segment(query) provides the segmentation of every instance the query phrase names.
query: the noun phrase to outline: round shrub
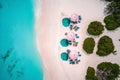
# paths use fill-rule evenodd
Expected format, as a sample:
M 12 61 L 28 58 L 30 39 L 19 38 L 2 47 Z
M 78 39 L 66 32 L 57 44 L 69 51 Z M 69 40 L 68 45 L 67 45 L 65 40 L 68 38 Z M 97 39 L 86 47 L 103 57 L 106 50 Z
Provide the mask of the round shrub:
M 119 27 L 120 27 L 120 9 L 119 12 L 115 14 L 115 18 Z
M 95 71 L 93 67 L 88 67 L 87 71 L 87 75 L 94 76 L 95 75 Z
M 114 30 L 120 26 L 119 23 L 120 23 L 118 19 L 116 19 L 116 17 L 112 14 L 110 15 L 109 15 L 104 18 L 105 26 L 107 30 Z
M 94 49 L 95 43 L 94 39 L 92 38 L 86 38 L 84 41 L 83 45 L 83 49 L 89 54 L 92 54 Z
M 96 21 L 92 22 L 88 25 L 88 27 L 87 32 L 91 35 L 95 35 L 96 36 L 102 34 L 103 30 L 104 32 L 104 27 L 100 22 Z
M 64 27 L 68 27 L 70 24 L 70 18 L 63 18 L 62 21 L 62 23 Z
M 100 56 L 106 56 L 113 52 L 114 50 L 114 45 L 111 38 L 107 36 L 102 36 L 104 37 L 101 37 L 98 43 L 98 47 L 97 45 L 98 50 L 97 50 L 96 54 Z
M 110 62 L 103 62 L 99 64 L 98 63 L 97 70 L 97 77 L 101 78 L 99 79 L 102 80 L 116 80 L 117 76 L 118 78 L 120 74 L 120 66 L 118 64 L 114 64 Z
M 69 60 L 68 59 L 68 54 L 66 52 L 62 52 L 64 53 L 61 53 L 61 59 L 65 61 Z
M 87 75 L 85 76 L 86 80 L 98 80 L 96 76 L 95 75 L 95 71 L 93 67 L 88 67 L 87 71 Z

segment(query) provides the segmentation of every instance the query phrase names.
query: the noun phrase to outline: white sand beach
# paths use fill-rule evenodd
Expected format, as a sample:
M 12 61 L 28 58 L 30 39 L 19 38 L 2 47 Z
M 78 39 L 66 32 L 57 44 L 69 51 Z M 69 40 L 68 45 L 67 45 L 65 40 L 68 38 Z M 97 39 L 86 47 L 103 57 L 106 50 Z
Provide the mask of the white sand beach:
M 94 53 L 91 55 L 86 54 L 86 53 L 82 48 L 83 42 L 86 37 L 92 37 L 87 35 L 86 29 L 91 21 L 98 21 L 103 22 L 104 16 L 105 16 L 103 13 L 105 5 L 105 3 L 99 0 L 42 0 L 41 2 L 38 0 L 36 0 L 37 4 L 35 12 L 36 12 L 36 23 L 35 27 L 36 31 L 36 40 L 39 52 L 42 59 L 44 75 L 44 80 L 85 80 L 86 71 L 89 65 L 90 66 L 96 68 L 97 64 L 101 63 L 99 62 L 109 61 L 120 64 L 120 43 L 118 40 L 120 37 L 119 32 L 120 34 L 120 28 L 114 31 L 109 31 L 105 30 L 103 34 L 98 38 L 99 37 L 95 37 L 95 39 L 96 43 L 97 43 L 100 37 L 104 35 L 108 35 L 112 38 L 118 54 L 116 55 L 111 54 L 106 57 L 100 57 L 95 54 L 95 53 L 97 49 L 97 44 L 95 47 Z M 82 16 L 82 20 L 80 24 L 79 23 L 80 28 L 78 32 L 77 33 L 79 34 L 80 38 L 78 39 L 79 43 L 78 47 L 76 48 L 75 49 L 79 50 L 82 55 L 80 58 L 81 62 L 78 64 L 72 65 L 67 61 L 65 61 L 61 60 L 60 55 L 62 51 L 63 53 L 66 49 L 71 48 L 69 49 L 74 49 L 70 47 L 64 48 L 61 46 L 60 45 L 60 41 L 63 37 L 64 39 L 64 33 L 68 31 L 68 29 L 66 29 L 62 26 L 61 19 L 65 16 L 69 16 L 74 13 L 78 13 L 77 14 Z

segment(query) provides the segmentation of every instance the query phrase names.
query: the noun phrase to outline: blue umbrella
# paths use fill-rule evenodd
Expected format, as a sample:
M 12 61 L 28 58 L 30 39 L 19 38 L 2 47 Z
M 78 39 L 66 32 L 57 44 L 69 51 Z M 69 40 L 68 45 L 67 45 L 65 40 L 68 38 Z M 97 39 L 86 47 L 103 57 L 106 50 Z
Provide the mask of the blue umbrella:
M 67 39 L 62 39 L 60 42 L 61 46 L 66 47 L 67 47 L 69 43 Z
M 65 61 L 69 60 L 68 59 L 68 54 L 66 52 L 62 52 L 61 55 L 61 59 Z
M 68 27 L 70 24 L 70 18 L 63 18 L 62 21 L 62 23 L 64 27 Z

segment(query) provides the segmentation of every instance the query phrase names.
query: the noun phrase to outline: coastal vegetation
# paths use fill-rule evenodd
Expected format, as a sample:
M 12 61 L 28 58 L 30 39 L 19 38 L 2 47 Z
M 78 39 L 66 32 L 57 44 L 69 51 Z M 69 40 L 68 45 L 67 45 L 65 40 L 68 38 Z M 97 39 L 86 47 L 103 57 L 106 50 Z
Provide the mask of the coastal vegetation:
M 88 67 L 87 72 L 85 78 L 87 80 L 98 80 L 96 76 L 95 75 L 95 69 L 92 67 Z
M 120 18 L 120 15 L 117 15 L 116 16 L 112 14 L 109 15 L 104 18 L 104 20 L 105 26 L 107 30 L 114 30 L 119 27 L 120 27 L 120 19 L 117 19 L 117 16 L 119 16 Z
M 115 14 L 120 13 L 120 0 L 103 0 L 109 2 L 106 6 L 104 10 L 104 13 L 107 14 Z
M 118 2 L 120 0 L 103 0 L 106 1 L 110 2 L 113 1 Z
M 97 50 L 96 54 L 100 56 L 106 56 L 113 52 L 114 50 L 114 46 L 113 42 L 111 38 L 107 36 L 102 36 L 104 37 L 101 37 L 98 43 L 98 47 L 97 45 L 98 50 Z
M 83 45 L 83 49 L 89 54 L 92 54 L 95 46 L 95 40 L 92 38 L 86 38 L 84 41 Z
M 120 73 L 120 66 L 118 64 L 114 64 L 110 62 L 104 62 L 100 63 L 97 67 L 97 73 L 96 71 L 98 79 L 99 80 L 115 80 L 119 77 Z
M 103 62 L 97 65 L 97 70 L 95 71 L 96 70 L 92 67 L 88 67 L 85 78 L 87 79 L 85 80 L 115 80 L 119 77 L 120 73 L 120 66 L 118 64 L 114 64 L 110 62 Z
M 91 35 L 96 35 L 94 36 L 102 34 L 103 30 L 104 32 L 104 27 L 101 22 L 97 21 L 92 21 L 94 22 L 91 22 L 88 26 L 87 32 Z
M 108 14 L 104 17 L 105 28 L 108 30 L 114 30 L 118 28 L 119 26 L 120 28 L 120 0 L 101 0 L 104 1 L 109 2 L 106 7 L 104 11 L 106 13 L 104 14 Z M 114 46 L 112 40 L 112 39 L 107 36 L 103 36 L 99 41 L 98 44 L 98 49 L 96 53 L 97 55 L 102 56 L 106 56 L 113 52 L 114 48 Z M 104 29 L 104 25 L 102 25 L 102 23 L 98 21 L 95 21 L 91 22 L 88 26 L 87 32 L 91 35 L 97 36 L 103 33 Z M 83 45 L 83 49 L 87 52 L 93 53 L 92 52 L 94 51 L 89 51 L 89 47 L 88 49 L 85 48 L 86 46 L 87 45 Z M 107 40 L 109 41 L 104 41 Z M 85 40 L 84 43 L 85 44 Z M 88 43 L 87 44 L 88 46 Z
M 113 0 L 102 0 L 104 1 L 111 2 Z
M 111 30 L 115 30 L 120 27 L 120 0 L 101 0 L 104 1 L 108 2 L 107 6 L 105 7 L 104 12 L 107 15 L 104 18 L 104 22 L 105 24 L 106 25 L 103 26 L 99 21 L 98 24 L 96 20 L 96 23 L 94 20 L 94 24 L 92 21 L 88 26 L 87 32 L 91 35 L 95 35 L 94 36 L 102 34 L 103 30 L 104 32 L 104 27 L 108 30 L 111 31 Z M 118 64 L 110 62 L 103 62 L 97 65 L 97 69 L 96 70 L 92 67 L 88 67 L 85 78 L 87 80 L 118 80 L 118 79 L 120 76 L 120 66 Z M 118 50 L 114 50 L 115 48 L 115 47 L 113 43 L 112 38 L 108 37 L 110 36 L 105 35 L 103 36 L 99 39 L 97 46 L 97 49 L 96 54 L 99 56 L 106 56 L 111 54 L 112 52 L 115 56 L 117 51 Z M 87 48 L 88 52 L 90 51 Z M 84 42 L 85 44 L 85 40 L 86 40 L 85 38 Z M 82 49 L 86 50 L 84 48 Z M 119 40 L 120 42 L 120 39 L 118 39 Z M 84 47 L 84 45 L 82 46 Z
M 120 28 L 120 0 L 104 0 L 109 2 L 104 11 L 105 15 L 106 13 L 107 15 L 104 19 L 106 29 L 109 30 L 114 30 L 118 28 L 119 26 Z

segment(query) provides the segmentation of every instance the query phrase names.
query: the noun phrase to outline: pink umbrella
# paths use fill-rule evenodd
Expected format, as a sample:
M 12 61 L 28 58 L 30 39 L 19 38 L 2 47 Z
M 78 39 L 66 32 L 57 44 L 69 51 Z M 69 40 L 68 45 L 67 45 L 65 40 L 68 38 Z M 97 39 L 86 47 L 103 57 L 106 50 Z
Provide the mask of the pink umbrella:
M 70 60 L 71 58 L 74 62 L 77 58 L 78 60 L 78 51 L 74 50 L 72 50 L 69 54 Z
M 75 33 L 73 31 L 69 31 L 71 32 L 68 32 L 66 36 L 67 36 L 67 39 L 73 41 L 75 38 Z
M 70 18 L 72 19 L 70 20 L 74 22 L 78 21 L 78 15 L 74 13 L 75 14 L 72 14 Z

